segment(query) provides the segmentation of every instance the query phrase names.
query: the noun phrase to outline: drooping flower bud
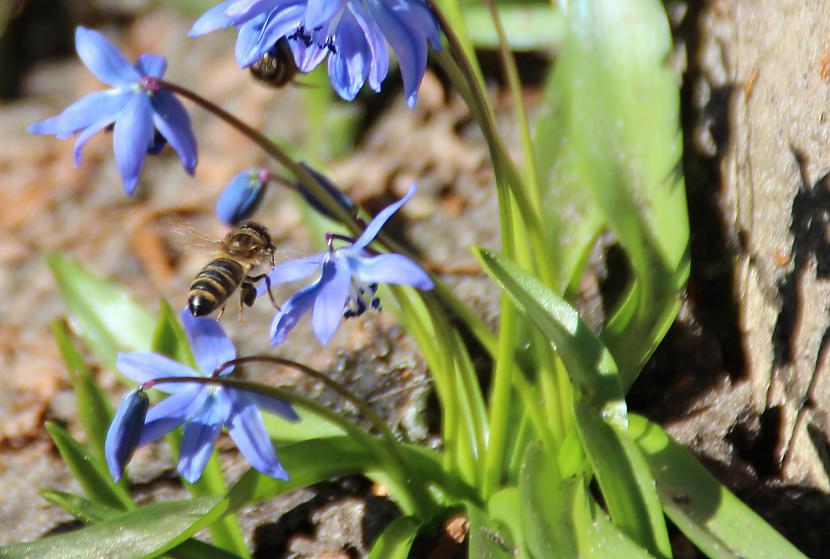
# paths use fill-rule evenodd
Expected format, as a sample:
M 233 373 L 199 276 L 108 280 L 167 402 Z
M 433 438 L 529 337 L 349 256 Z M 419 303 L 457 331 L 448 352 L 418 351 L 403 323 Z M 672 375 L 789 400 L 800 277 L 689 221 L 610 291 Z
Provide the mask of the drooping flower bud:
M 232 178 L 217 201 L 216 208 L 216 214 L 221 221 L 230 226 L 235 226 L 251 216 L 258 208 L 263 198 L 266 189 L 268 178 L 268 172 L 259 168 L 250 168 L 239 173 Z
M 145 392 L 138 388 L 127 393 L 124 397 L 109 428 L 105 443 L 105 456 L 111 474 L 116 482 L 120 479 L 124 469 L 138 445 L 149 406 L 149 400 Z
M 341 191 L 326 177 L 304 163 L 300 162 L 299 164 L 320 183 L 323 187 L 338 203 L 347 213 L 353 217 L 357 215 L 357 208 L 353 201 L 345 194 Z M 327 218 L 335 220 L 336 219 L 320 200 L 313 195 L 302 183 L 297 183 L 297 188 L 299 192 L 312 208 Z

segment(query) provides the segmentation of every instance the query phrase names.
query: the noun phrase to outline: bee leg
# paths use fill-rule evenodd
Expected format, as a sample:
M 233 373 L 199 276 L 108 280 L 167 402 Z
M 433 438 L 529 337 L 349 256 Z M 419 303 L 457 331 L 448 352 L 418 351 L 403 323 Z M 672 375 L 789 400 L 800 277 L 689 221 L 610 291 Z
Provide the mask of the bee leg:
M 276 303 L 275 299 L 271 290 L 271 283 L 270 279 L 267 274 L 263 274 L 255 276 L 246 276 L 246 282 L 249 282 L 250 288 L 255 293 L 252 283 L 257 281 L 264 280 L 267 287 L 267 292 L 272 304 L 277 311 L 281 311 L 281 307 Z
M 225 305 L 223 305 L 220 309 L 216 317 L 217 321 L 221 321 L 221 319 L 224 313 L 225 309 Z
M 246 281 L 240 287 L 240 294 L 239 317 L 240 325 L 243 321 L 243 311 L 245 306 L 252 307 L 256 299 L 256 290 L 252 284 Z

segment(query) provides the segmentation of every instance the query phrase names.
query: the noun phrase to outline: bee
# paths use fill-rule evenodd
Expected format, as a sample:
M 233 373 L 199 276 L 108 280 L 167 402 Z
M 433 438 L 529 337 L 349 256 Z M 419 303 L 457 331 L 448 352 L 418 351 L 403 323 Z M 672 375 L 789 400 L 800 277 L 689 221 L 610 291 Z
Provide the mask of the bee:
M 188 307 L 193 316 L 198 317 L 208 315 L 221 306 L 220 317 L 224 309 L 224 304 L 235 291 L 240 287 L 240 317 L 242 312 L 243 305 L 252 306 L 256 297 L 255 282 L 265 279 L 272 304 L 277 307 L 270 289 L 270 282 L 266 274 L 252 276 L 248 273 L 256 266 L 270 262 L 272 269 L 275 265 L 274 258 L 276 249 L 272 242 L 270 234 L 266 227 L 253 221 L 245 221 L 227 233 L 223 240 L 217 243 L 218 255 L 206 265 L 196 276 L 190 286 L 188 297 Z
M 276 44 L 249 68 L 252 75 L 260 81 L 275 88 L 280 88 L 287 84 L 296 76 L 298 72 L 291 49 L 286 39 L 284 38 L 279 40 Z

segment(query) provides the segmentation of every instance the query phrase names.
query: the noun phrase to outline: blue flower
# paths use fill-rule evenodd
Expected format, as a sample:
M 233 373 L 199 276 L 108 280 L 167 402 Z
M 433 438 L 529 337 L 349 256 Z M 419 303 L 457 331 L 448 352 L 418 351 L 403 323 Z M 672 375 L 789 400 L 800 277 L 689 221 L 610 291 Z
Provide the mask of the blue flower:
M 152 386 L 171 395 L 148 410 L 136 442 L 135 418 L 139 416 L 127 396 L 110 428 L 105 449 L 112 474 L 117 479 L 134 448 L 154 441 L 184 423 L 178 470 L 187 481 L 194 483 L 199 479 L 213 451 L 215 442 L 224 426 L 241 452 L 255 469 L 276 479 L 288 479 L 288 475 L 278 459 L 260 414 L 259 408 L 291 420 L 299 419 L 292 407 L 283 401 L 258 394 L 213 384 L 195 383 L 161 383 Z M 115 364 L 120 372 L 141 383 L 165 377 L 195 377 L 212 375 L 218 366 L 236 357 L 236 349 L 216 319 L 194 318 L 186 308 L 180 316 L 198 365 L 197 371 L 159 354 L 148 352 L 120 353 Z M 230 374 L 234 367 L 228 367 L 221 372 L 222 377 Z
M 250 168 L 235 175 L 231 180 L 217 201 L 216 212 L 219 219 L 224 223 L 230 226 L 235 226 L 251 216 L 258 208 L 263 198 L 269 177 L 267 170 L 257 168 Z
M 319 270 L 321 274 L 315 281 L 292 295 L 282 306 L 273 319 L 270 333 L 272 345 L 282 344 L 289 332 L 306 312 L 312 311 L 312 328 L 319 341 L 324 344 L 328 342 L 336 330 L 342 317 L 348 318 L 361 315 L 370 306 L 379 311 L 380 303 L 376 296 L 377 283 L 407 285 L 424 290 L 432 289 L 434 284 L 427 273 L 411 259 L 398 254 L 376 254 L 365 248 L 372 242 L 388 219 L 415 194 L 414 184 L 403 198 L 381 211 L 369 224 L 359 238 L 349 245 L 334 249 L 330 237 L 329 248 L 326 252 L 281 263 L 268 274 L 271 285 L 302 279 L 310 276 Z M 257 293 L 263 294 L 268 287 L 265 282 L 258 284 Z
M 333 86 L 339 95 L 346 100 L 353 100 L 367 80 L 372 90 L 379 91 L 389 69 L 388 42 L 399 61 L 408 104 L 414 107 L 418 89 L 426 68 L 428 41 L 436 50 L 441 47 L 437 22 L 424 0 L 228 0 L 209 10 L 196 21 L 190 32 L 193 37 L 233 25 L 239 28 L 235 55 L 241 68 L 249 66 L 271 50 L 282 37 L 289 41 L 298 70 L 308 73 L 328 56 L 328 73 Z
M 166 60 L 160 56 L 144 52 L 132 66 L 112 42 L 96 31 L 78 27 L 75 35 L 76 49 L 81 60 L 96 77 L 114 88 L 87 95 L 68 107 L 62 113 L 28 127 L 27 131 L 39 134 L 52 134 L 61 139 L 67 139 L 77 134 L 74 152 L 75 167 L 80 165 L 82 148 L 92 135 L 114 125 L 114 154 L 128 196 L 134 192 L 147 152 L 157 153 L 166 141 L 176 150 L 187 173 L 193 174 L 197 161 L 197 149 L 188 114 L 172 93 L 160 87 L 159 81 L 166 70 Z

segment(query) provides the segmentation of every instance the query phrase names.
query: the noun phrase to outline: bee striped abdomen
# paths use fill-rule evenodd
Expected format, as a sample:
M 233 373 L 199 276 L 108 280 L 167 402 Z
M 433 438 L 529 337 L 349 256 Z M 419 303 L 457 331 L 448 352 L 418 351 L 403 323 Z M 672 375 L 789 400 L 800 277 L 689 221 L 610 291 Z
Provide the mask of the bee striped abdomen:
M 245 270 L 238 262 L 225 258 L 217 258 L 207 264 L 203 270 L 196 276 L 190 287 L 188 302 L 190 312 L 194 316 L 204 316 L 212 312 L 223 304 L 241 283 L 245 275 Z

